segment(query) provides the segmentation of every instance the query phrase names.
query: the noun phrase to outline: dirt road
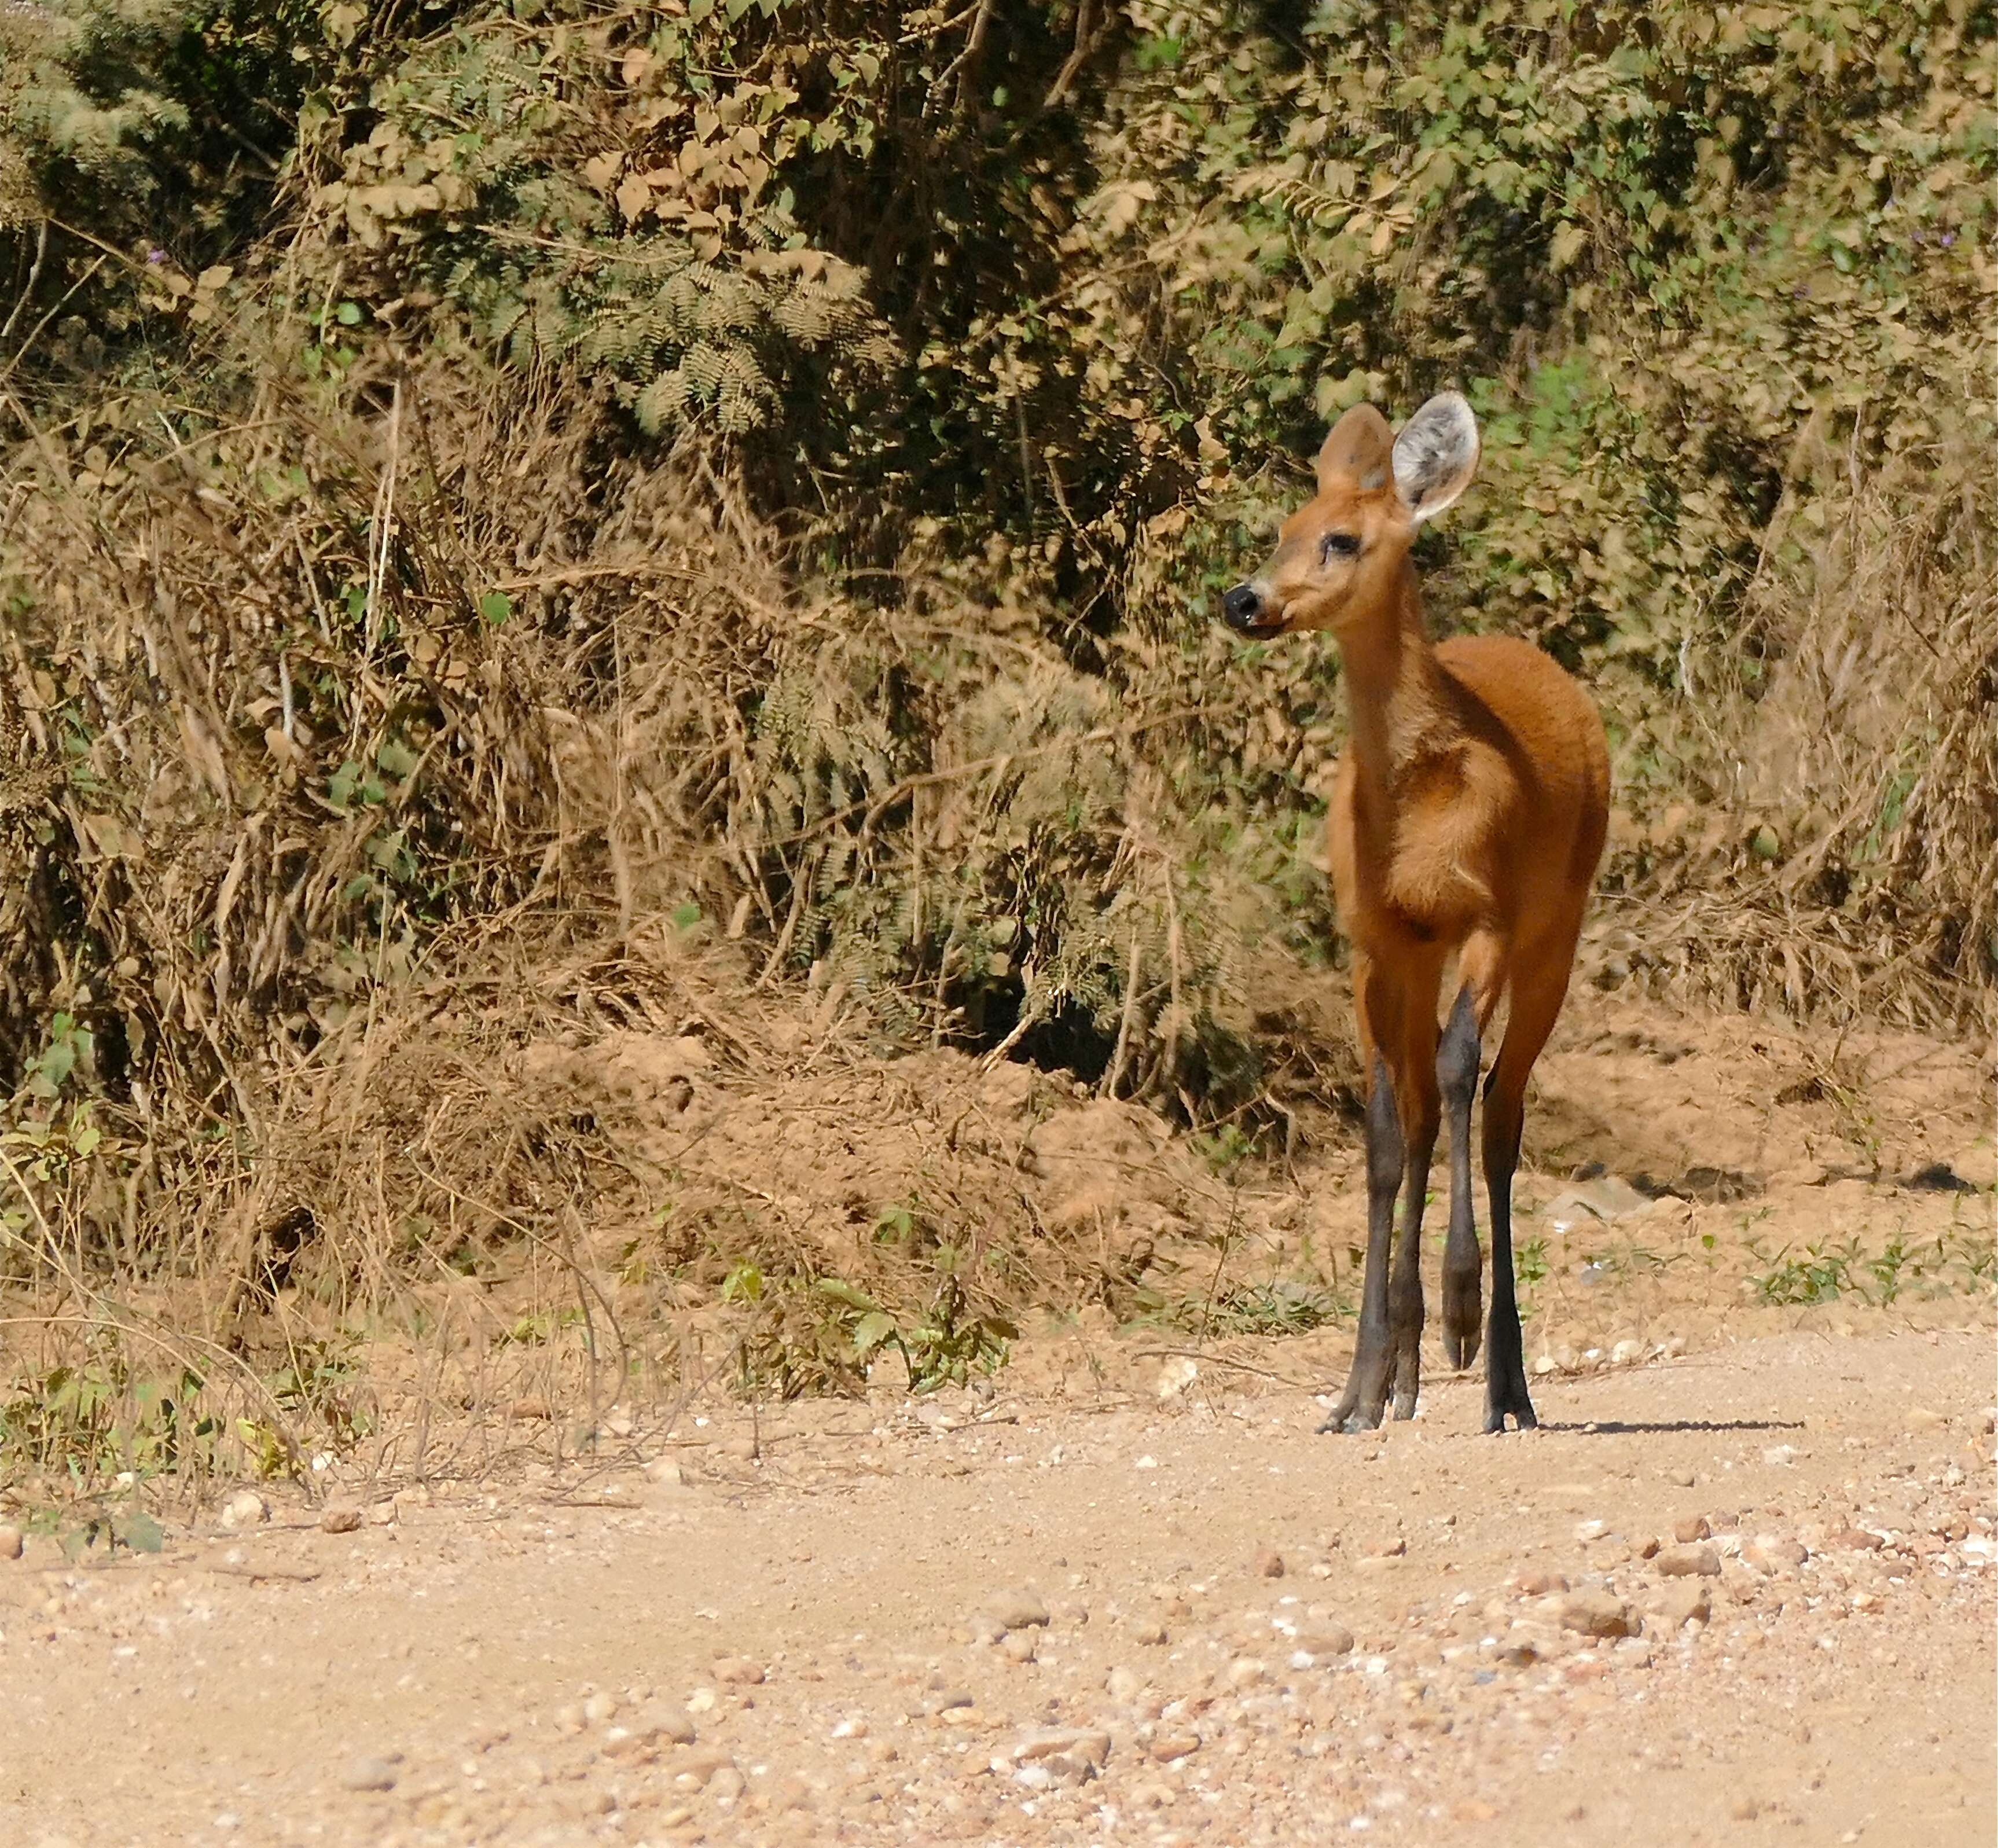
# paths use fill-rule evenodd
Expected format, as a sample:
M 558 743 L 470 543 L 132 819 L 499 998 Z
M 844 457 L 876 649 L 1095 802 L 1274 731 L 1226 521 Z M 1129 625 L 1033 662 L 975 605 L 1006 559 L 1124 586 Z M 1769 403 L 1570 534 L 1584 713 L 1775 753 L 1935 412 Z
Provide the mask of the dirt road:
M 1474 1383 L 1433 1382 L 1421 1419 L 1372 1439 L 1315 1439 L 1308 1397 L 1208 1366 L 1171 1399 L 965 1394 L 725 1414 L 630 1445 L 624 1467 L 485 1491 L 406 1493 L 344 1534 L 275 1499 L 268 1524 L 174 1535 L 161 1556 L 77 1570 L 39 1539 L 0 1575 L 9 1709 L 0 1838 L 9 1843 L 565 1844 L 600 1842 L 1384 1843 L 1990 1843 L 1994 1836 L 1991 1341 L 1962 1329 L 1834 1339 L 1798 1334 L 1537 1387 L 1547 1430 L 1498 1440 L 1478 1436 Z

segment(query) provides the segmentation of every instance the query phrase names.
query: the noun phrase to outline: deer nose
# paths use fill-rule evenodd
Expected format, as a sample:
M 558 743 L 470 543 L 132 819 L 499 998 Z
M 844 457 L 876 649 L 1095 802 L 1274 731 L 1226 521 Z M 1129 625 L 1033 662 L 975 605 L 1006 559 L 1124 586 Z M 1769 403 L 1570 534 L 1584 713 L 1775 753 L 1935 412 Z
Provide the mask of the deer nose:
M 1232 627 L 1239 629 L 1249 627 L 1260 618 L 1263 602 L 1253 585 L 1243 582 L 1227 591 L 1222 599 L 1224 617 Z

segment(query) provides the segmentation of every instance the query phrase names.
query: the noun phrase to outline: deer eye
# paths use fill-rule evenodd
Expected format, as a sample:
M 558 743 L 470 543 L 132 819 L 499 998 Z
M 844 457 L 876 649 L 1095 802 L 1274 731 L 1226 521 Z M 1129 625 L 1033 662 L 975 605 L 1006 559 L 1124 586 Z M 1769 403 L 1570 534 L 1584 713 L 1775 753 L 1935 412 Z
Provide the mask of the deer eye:
M 1334 558 L 1351 558 L 1357 556 L 1361 550 L 1361 542 L 1357 536 L 1348 534 L 1334 533 L 1326 535 L 1322 543 L 1321 553 L 1322 562 L 1329 564 Z

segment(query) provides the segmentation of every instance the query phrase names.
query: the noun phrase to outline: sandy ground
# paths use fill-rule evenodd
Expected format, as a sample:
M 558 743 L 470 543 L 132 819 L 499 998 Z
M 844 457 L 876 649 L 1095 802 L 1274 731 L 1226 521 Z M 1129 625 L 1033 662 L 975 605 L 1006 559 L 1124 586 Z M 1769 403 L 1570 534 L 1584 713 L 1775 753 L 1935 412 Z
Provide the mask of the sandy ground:
M 1371 1438 L 1315 1438 L 1312 1397 L 1209 1362 L 1173 1394 L 965 1393 L 714 1413 L 628 1441 L 620 1462 L 589 1474 L 545 1470 L 503 1487 L 407 1490 L 340 1533 L 273 1493 L 268 1522 L 174 1532 L 163 1554 L 81 1570 L 40 1538 L 0 1570 L 0 1653 L 8 1693 L 0 1840 L 24 1844 L 770 1843 L 1760 1843 L 1989 1844 L 1994 1838 L 1993 1345 L 1989 1328 L 1902 1325 L 1841 1339 L 1816 1328 L 1538 1384 L 1543 1432 L 1482 1438 L 1474 1381 L 1432 1380 L 1420 1418 Z

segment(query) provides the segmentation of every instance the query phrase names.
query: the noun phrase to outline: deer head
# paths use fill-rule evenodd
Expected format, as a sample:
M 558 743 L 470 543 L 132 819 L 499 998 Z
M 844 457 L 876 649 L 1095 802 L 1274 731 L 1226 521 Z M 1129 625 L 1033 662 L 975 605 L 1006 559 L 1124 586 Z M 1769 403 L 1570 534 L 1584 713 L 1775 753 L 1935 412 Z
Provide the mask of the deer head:
M 1395 590 L 1418 527 L 1457 501 L 1474 475 L 1481 451 L 1476 420 L 1466 399 L 1448 392 L 1429 399 L 1395 437 L 1378 409 L 1359 406 L 1343 414 L 1327 437 L 1317 459 L 1317 493 L 1282 523 L 1276 550 L 1260 574 L 1226 592 L 1222 601 L 1223 617 L 1237 631 L 1259 637 L 1305 629 L 1339 629 L 1395 606 Z

